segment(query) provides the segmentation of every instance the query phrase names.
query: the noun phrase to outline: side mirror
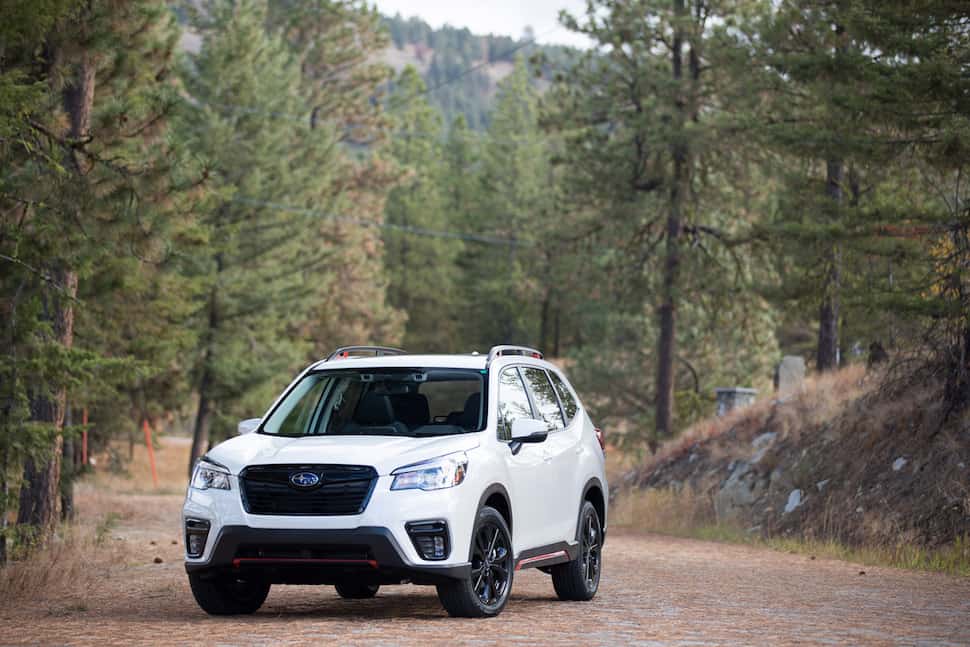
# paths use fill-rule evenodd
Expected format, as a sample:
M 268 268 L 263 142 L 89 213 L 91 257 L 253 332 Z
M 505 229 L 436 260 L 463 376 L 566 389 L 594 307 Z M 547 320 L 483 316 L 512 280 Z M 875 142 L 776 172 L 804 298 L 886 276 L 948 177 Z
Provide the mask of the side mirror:
M 253 432 L 258 428 L 262 419 L 256 418 L 244 420 L 238 423 L 237 430 L 238 435 L 242 435 Z
M 549 432 L 547 424 L 542 421 L 529 418 L 520 418 L 513 421 L 511 432 L 511 437 L 512 441 L 522 443 L 537 443 L 545 441 Z

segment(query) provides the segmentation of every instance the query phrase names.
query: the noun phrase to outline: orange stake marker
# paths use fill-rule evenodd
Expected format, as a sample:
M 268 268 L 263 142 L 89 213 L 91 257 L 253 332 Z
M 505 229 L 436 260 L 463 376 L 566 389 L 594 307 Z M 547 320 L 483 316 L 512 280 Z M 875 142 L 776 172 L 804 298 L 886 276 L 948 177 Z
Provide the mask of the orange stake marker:
M 158 479 L 153 445 L 152 442 L 152 433 L 146 418 L 143 422 L 143 427 L 146 445 L 148 452 L 154 487 L 158 489 Z

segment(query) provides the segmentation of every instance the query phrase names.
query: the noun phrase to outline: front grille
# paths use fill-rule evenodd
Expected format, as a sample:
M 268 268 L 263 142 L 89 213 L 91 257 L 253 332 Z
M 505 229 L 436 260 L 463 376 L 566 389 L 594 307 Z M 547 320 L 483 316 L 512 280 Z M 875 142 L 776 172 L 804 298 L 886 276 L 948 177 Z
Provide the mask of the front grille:
M 352 515 L 361 513 L 365 508 L 377 478 L 377 472 L 371 467 L 344 465 L 265 465 L 248 467 L 239 475 L 243 502 L 246 511 L 252 514 L 277 515 Z M 319 477 L 319 483 L 311 487 L 297 487 L 291 483 L 290 476 L 302 473 L 311 473 Z

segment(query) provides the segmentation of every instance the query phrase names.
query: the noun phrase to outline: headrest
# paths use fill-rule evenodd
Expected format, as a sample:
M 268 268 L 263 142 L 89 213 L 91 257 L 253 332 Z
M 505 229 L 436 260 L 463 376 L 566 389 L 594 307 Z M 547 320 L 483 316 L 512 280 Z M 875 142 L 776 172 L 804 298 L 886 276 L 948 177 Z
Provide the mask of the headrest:
M 425 395 L 418 393 L 405 393 L 390 396 L 392 405 L 398 419 L 411 427 L 415 427 L 425 425 L 430 422 L 430 409 L 428 400 Z
M 370 426 L 384 426 L 393 424 L 395 419 L 389 398 L 385 395 L 371 392 L 365 395 L 358 404 L 355 414 L 354 419 L 358 424 Z

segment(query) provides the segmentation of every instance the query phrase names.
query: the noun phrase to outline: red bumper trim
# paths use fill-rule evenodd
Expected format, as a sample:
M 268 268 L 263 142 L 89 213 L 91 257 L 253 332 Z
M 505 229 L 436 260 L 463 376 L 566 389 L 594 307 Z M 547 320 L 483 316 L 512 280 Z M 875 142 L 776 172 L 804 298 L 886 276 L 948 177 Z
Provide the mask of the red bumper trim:
M 265 564 L 304 565 L 356 566 L 365 565 L 377 570 L 379 566 L 377 560 L 347 559 L 305 558 L 236 558 L 231 562 L 234 568 L 249 564 Z

